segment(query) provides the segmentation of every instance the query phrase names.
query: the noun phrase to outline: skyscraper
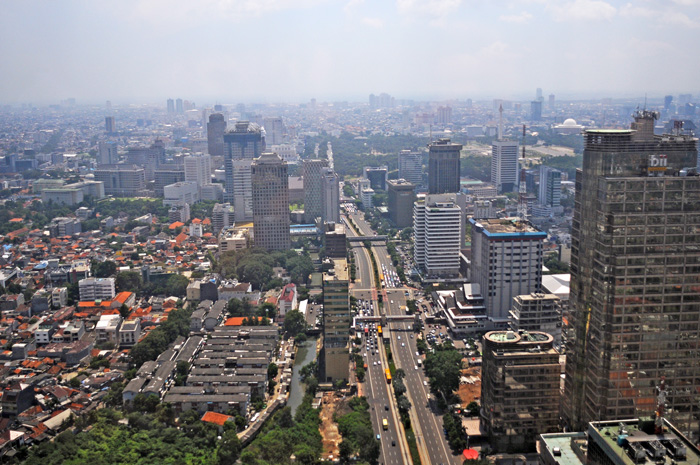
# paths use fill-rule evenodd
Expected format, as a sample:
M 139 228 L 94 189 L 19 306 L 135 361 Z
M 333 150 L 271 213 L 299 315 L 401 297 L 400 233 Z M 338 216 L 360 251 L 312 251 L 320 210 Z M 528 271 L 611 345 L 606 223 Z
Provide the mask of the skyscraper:
M 199 187 L 206 185 L 211 184 L 211 156 L 204 154 L 198 153 L 196 154 L 191 154 L 184 157 L 184 180 L 190 182 L 196 182 Z
M 470 219 L 472 227 L 472 249 L 471 276 L 472 282 L 479 284 L 484 297 L 489 319 L 497 323 L 507 322 L 514 297 L 541 291 L 543 256 L 543 242 L 548 233 L 537 230 L 528 223 L 517 220 L 487 219 L 478 220 Z
M 208 151 L 211 156 L 224 156 L 224 135 L 227 125 L 223 113 L 214 113 L 209 116 L 209 120 L 207 124 L 207 135 Z
M 315 222 L 316 218 L 322 217 L 323 205 L 322 170 L 328 167 L 328 160 L 324 159 L 305 159 L 303 163 L 304 202 L 304 216 L 305 222 L 310 224 Z
M 536 100 L 531 102 L 530 109 L 530 117 L 531 121 L 540 121 L 542 118 L 542 100 Z
M 266 135 L 266 141 L 265 139 L 266 146 L 277 145 L 284 143 L 284 137 L 286 130 L 284 123 L 281 117 L 268 117 L 263 119 L 263 125 L 265 129 Z
M 184 106 L 183 101 L 181 98 L 177 98 L 175 104 L 176 111 L 179 115 L 180 114 L 184 113 Z
M 331 168 L 322 168 L 321 175 L 322 207 L 321 217 L 323 222 L 331 222 L 336 223 L 340 222 L 339 181 L 338 175 Z
M 109 134 L 113 134 L 116 133 L 116 127 L 115 118 L 112 116 L 108 116 L 106 117 L 105 118 L 105 132 Z
M 561 172 L 545 165 L 540 165 L 539 173 L 540 179 L 538 198 L 539 205 L 555 208 L 561 206 Z
M 175 112 L 175 104 L 173 99 L 172 98 L 168 98 L 170 99 L 167 99 L 167 113 L 170 114 L 174 114 Z
M 450 139 L 446 138 L 442 138 L 437 141 L 429 144 L 429 153 L 428 174 L 429 180 L 428 185 L 430 194 L 456 193 L 460 191 L 460 153 L 463 145 L 451 143 Z
M 349 286 L 347 261 L 343 258 L 333 259 L 333 268 L 323 273 L 323 317 L 324 321 L 323 328 L 323 344 L 320 357 L 321 381 L 326 382 L 334 382 L 338 380 L 347 380 L 349 376 L 349 337 L 352 320 L 349 303 Z
M 116 164 L 119 160 L 117 143 L 113 141 L 100 141 L 98 144 L 98 158 L 97 163 L 102 165 L 109 164 Z
M 518 190 L 519 180 L 519 142 L 510 140 L 500 139 L 492 142 L 491 178 L 491 182 L 495 185 L 499 194 L 516 191 Z
M 439 195 L 428 195 L 414 203 L 413 218 L 415 263 L 423 272 L 426 278 L 458 277 L 460 268 L 460 248 L 462 244 L 464 233 L 464 210 L 460 204 L 458 197 L 464 197 L 457 194 L 441 194 Z
M 417 186 L 422 185 L 422 157 L 421 153 L 408 150 L 400 150 L 398 159 L 399 169 L 399 177 Z
M 251 169 L 253 206 L 254 236 L 254 243 L 256 247 L 272 250 L 287 250 L 290 246 L 290 227 L 289 194 L 287 164 L 276 153 L 264 153 L 253 161 Z
M 571 283 L 571 315 L 568 336 L 563 418 L 570 427 L 580 428 L 590 421 L 652 416 L 657 406 L 657 386 L 666 379 L 665 416 L 697 441 L 698 433 L 700 361 L 700 234 L 700 177 L 686 172 L 684 168 L 696 166 L 697 139 L 684 135 L 654 136 L 655 112 L 637 111 L 630 130 L 588 130 L 584 132 L 583 168 L 577 172 L 575 205 L 572 234 Z
M 257 124 L 246 121 L 239 121 L 224 134 L 224 145 L 225 183 L 226 193 L 224 199 L 234 205 L 236 221 L 252 221 L 252 203 L 251 168 L 252 160 L 260 156 L 265 148 L 260 128 Z
M 415 186 L 402 178 L 397 180 L 389 180 L 387 183 L 388 187 L 387 192 L 387 204 L 390 218 L 396 227 L 402 229 L 412 226 L 412 210 L 415 199 L 414 190 Z

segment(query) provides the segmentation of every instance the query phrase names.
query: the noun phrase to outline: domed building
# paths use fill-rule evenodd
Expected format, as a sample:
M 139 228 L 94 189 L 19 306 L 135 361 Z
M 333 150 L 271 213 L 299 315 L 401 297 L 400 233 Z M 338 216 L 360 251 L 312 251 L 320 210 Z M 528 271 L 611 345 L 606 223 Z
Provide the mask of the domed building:
M 580 125 L 572 118 L 568 118 L 561 124 L 553 126 L 553 129 L 560 134 L 570 135 L 573 134 L 581 134 L 585 126 Z

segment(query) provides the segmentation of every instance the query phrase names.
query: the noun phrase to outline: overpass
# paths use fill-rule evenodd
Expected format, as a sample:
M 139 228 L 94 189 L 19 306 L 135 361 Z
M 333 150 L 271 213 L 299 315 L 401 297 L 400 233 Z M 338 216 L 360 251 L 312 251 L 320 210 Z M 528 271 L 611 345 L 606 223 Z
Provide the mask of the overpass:
M 362 242 L 366 241 L 375 242 L 386 242 L 388 236 L 384 235 L 377 235 L 375 236 L 348 236 L 347 239 L 350 242 Z
M 370 316 L 359 316 L 353 318 L 353 327 L 356 327 L 358 323 L 364 323 L 362 322 L 373 323 L 379 323 L 386 326 L 388 323 L 396 321 L 413 322 L 420 322 L 420 314 L 415 314 L 413 315 L 392 315 Z

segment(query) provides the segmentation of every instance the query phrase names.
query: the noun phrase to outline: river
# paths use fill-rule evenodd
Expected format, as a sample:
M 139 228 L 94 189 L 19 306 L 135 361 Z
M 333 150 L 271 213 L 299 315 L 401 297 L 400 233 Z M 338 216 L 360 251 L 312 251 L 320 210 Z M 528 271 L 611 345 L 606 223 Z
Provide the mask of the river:
M 297 408 L 301 403 L 304 397 L 305 391 L 305 387 L 300 381 L 300 376 L 299 372 L 301 368 L 316 359 L 316 345 L 317 339 L 309 339 L 300 345 L 296 354 L 291 383 L 290 388 L 290 394 L 288 400 L 287 405 L 291 407 L 292 414 L 295 414 Z

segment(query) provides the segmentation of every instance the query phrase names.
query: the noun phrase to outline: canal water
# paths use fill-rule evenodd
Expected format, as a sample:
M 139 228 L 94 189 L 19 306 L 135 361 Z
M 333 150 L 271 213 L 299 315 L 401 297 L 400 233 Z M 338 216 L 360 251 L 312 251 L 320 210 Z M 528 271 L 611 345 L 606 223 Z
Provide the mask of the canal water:
M 317 340 L 315 339 L 309 339 L 300 345 L 295 358 L 295 362 L 293 368 L 292 379 L 290 387 L 290 393 L 287 404 L 291 409 L 293 414 L 295 414 L 297 408 L 302 402 L 305 392 L 305 388 L 304 384 L 300 382 L 300 376 L 299 372 L 302 367 L 310 363 L 316 359 L 316 344 Z

